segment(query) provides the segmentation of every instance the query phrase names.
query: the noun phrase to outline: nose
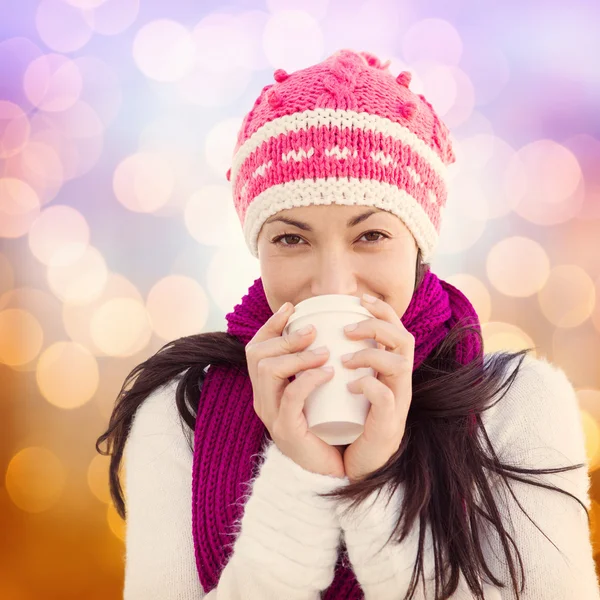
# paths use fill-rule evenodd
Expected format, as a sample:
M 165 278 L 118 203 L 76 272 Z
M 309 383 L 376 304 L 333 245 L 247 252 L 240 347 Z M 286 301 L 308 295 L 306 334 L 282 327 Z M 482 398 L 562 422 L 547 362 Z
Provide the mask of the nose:
M 312 282 L 312 295 L 340 294 L 353 295 L 357 295 L 358 288 L 356 271 L 356 267 L 351 258 L 346 255 L 342 252 L 329 251 L 322 254 L 316 262 Z

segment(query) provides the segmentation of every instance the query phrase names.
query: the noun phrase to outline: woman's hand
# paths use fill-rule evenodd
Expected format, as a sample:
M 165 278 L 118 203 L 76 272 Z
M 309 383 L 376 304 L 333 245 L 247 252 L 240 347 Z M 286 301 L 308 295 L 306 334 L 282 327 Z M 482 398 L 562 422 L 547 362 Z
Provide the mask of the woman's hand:
M 287 310 L 273 314 L 257 332 L 246 346 L 246 358 L 253 391 L 253 401 L 256 414 L 263 422 L 280 451 L 306 470 L 340 478 L 345 476 L 341 453 L 309 431 L 303 409 L 307 397 L 319 386 L 333 378 L 333 370 L 327 371 L 320 368 L 328 359 L 329 351 L 317 354 L 306 349 L 316 339 L 316 331 L 314 327 L 303 335 L 300 330 L 285 336 L 281 335 L 290 316 L 295 309 L 291 303 L 286 303 Z M 296 376 L 293 382 L 288 382 L 291 376 Z
M 414 337 L 404 326 L 394 309 L 383 300 L 377 299 L 371 304 L 362 297 L 361 302 L 375 317 L 358 322 L 357 328 L 352 331 L 345 331 L 347 336 L 353 340 L 373 338 L 378 342 L 378 348 L 366 348 L 355 353 L 353 357 L 342 363 L 347 368 L 372 367 L 377 376 L 365 376 L 349 383 L 347 387 L 352 393 L 363 393 L 371 403 L 362 434 L 351 444 L 346 447 L 343 456 L 346 475 L 352 483 L 383 466 L 398 449 L 403 439 L 407 416 L 412 398 L 412 377 L 415 342 Z

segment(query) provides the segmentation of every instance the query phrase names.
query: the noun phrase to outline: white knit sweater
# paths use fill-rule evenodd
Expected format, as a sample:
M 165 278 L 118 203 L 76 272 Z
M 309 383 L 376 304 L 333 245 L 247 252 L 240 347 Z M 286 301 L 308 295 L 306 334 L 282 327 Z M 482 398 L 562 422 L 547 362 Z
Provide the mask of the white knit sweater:
M 217 587 L 205 595 L 196 569 L 192 529 L 191 485 L 192 457 L 175 404 L 175 387 L 181 375 L 150 395 L 136 414 L 125 449 L 125 489 L 127 513 L 124 600 L 286 600 L 316 600 L 333 579 L 339 543 L 343 534 L 352 568 L 367 600 L 402 599 L 408 587 L 418 548 L 418 523 L 401 546 L 392 542 L 378 555 L 397 519 L 404 488 L 399 488 L 393 501 L 386 507 L 385 494 L 373 495 L 353 513 L 342 519 L 340 504 L 315 494 L 333 489 L 348 481 L 305 471 L 271 443 L 263 455 L 264 462 L 248 496 L 231 558 L 222 573 Z M 588 465 L 577 397 L 565 373 L 545 360 L 528 357 L 506 396 L 482 415 L 483 425 L 501 461 L 533 469 L 584 463 L 587 467 L 538 478 L 573 493 L 590 509 Z M 600 600 L 600 595 L 586 513 L 578 503 L 564 494 L 510 480 L 513 490 L 526 512 L 559 549 L 553 546 L 520 510 L 512 495 L 494 487 L 495 499 L 503 515 L 511 514 L 503 523 L 522 554 L 526 579 L 522 600 Z M 485 558 L 493 573 L 507 586 L 499 589 L 483 580 L 486 600 L 515 599 L 504 554 L 495 530 L 484 538 Z M 433 598 L 433 555 L 429 526 L 425 540 L 426 587 L 420 581 L 415 600 Z M 473 598 L 461 573 L 459 589 L 451 598 L 465 600 Z

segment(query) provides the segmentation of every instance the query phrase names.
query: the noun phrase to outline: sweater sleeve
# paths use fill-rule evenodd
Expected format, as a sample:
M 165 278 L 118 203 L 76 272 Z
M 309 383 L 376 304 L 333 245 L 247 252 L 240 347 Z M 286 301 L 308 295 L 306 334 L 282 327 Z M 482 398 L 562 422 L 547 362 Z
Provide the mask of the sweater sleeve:
M 270 442 L 263 455 L 264 460 L 257 478 L 252 483 L 252 491 L 246 503 L 240 527 L 231 558 L 222 573 L 218 586 L 206 596 L 211 600 L 240 600 L 244 599 L 279 600 L 318 600 L 321 591 L 327 588 L 333 581 L 341 530 L 331 500 L 317 495 L 348 484 L 348 479 L 321 475 L 307 471 L 281 452 L 274 443 Z
M 175 402 L 177 378 L 150 394 L 136 413 L 125 448 L 125 493 L 127 509 L 124 600 L 196 600 L 202 598 L 213 600 L 269 599 L 316 600 L 333 579 L 341 530 L 330 500 L 316 495 L 347 484 L 348 480 L 308 472 L 284 455 L 272 441 L 265 449 L 259 473 L 251 483 L 251 491 L 245 501 L 243 516 L 237 526 L 238 531 L 229 562 L 222 571 L 217 587 L 206 594 L 202 588 L 196 566 L 192 528 L 192 469 L 193 457 L 183 432 Z
M 196 569 L 191 520 L 192 455 L 183 432 L 175 402 L 175 391 L 179 376 L 151 393 L 136 411 L 124 450 L 126 517 L 124 600 L 197 600 L 205 596 Z
M 523 477 L 553 485 L 573 494 L 590 510 L 588 463 L 585 450 L 585 441 L 576 394 L 564 372 L 544 360 L 527 357 L 518 376 L 504 397 L 493 407 L 481 414 L 484 427 L 501 462 L 532 469 L 558 467 L 583 463 L 585 467 L 556 474 Z M 586 513 L 579 503 L 564 494 L 509 479 L 510 486 L 525 511 L 544 533 L 543 535 L 522 511 L 506 487 L 498 482 L 492 483 L 492 492 L 503 519 L 503 525 L 521 553 L 525 580 L 522 600 L 562 600 L 574 598 L 598 600 L 600 595 Z M 395 541 L 385 544 L 397 521 L 405 489 L 399 486 L 388 504 L 387 495 L 374 493 L 353 513 L 344 516 L 341 511 L 345 505 L 340 503 L 337 509 L 351 564 L 368 600 L 402 597 L 408 588 L 418 549 L 419 527 L 418 521 L 400 546 Z M 482 537 L 482 547 L 485 559 L 492 572 L 506 587 L 497 587 L 484 578 L 482 582 L 485 600 L 511 600 L 515 598 L 505 555 L 496 530 L 489 526 Z M 433 598 L 433 550 L 430 527 L 426 527 L 424 541 L 425 548 L 424 565 L 426 584 L 419 598 Z M 465 600 L 473 598 L 461 571 L 458 589 L 451 598 Z M 521 582 L 519 564 L 510 541 L 509 545 L 517 570 L 517 583 Z

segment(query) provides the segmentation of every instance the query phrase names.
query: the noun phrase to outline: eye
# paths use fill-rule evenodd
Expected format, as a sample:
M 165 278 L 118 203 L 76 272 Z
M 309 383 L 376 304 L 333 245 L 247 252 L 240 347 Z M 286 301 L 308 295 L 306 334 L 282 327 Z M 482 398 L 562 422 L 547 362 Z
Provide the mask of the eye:
M 275 237 L 272 241 L 272 243 L 285 247 L 290 247 L 304 245 L 299 243 L 284 243 L 281 241 L 289 238 L 293 239 L 302 240 L 302 239 L 299 235 L 290 233 L 285 233 Z M 366 236 L 375 235 L 382 236 L 375 240 L 368 240 L 364 242 L 368 245 L 374 246 L 383 242 L 387 239 L 389 239 L 389 236 L 379 231 L 369 231 L 364 233 L 361 237 L 362 238 Z

